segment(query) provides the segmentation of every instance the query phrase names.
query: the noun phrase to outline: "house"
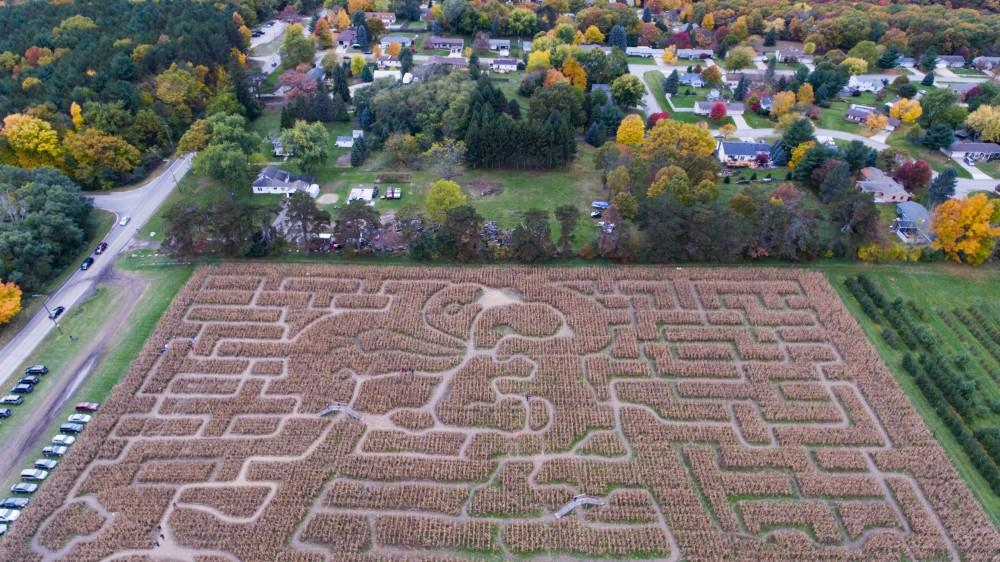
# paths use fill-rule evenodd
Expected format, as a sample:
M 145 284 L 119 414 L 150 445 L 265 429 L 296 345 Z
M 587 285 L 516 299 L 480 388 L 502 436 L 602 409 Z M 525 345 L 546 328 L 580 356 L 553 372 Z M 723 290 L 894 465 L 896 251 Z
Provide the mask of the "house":
M 337 42 L 338 46 L 345 48 L 356 47 L 354 48 L 359 48 L 359 46 L 356 42 L 356 29 L 350 28 L 340 32 L 337 36 Z
M 937 67 L 952 68 L 964 67 L 966 64 L 966 60 L 964 57 L 957 55 L 939 55 L 937 58 Z
M 682 85 L 694 87 L 704 87 L 705 83 L 700 74 L 694 73 L 685 73 L 679 75 L 679 84 Z
M 973 161 L 988 161 L 1000 159 L 1000 144 L 984 142 L 970 142 L 956 141 L 946 148 L 942 148 L 942 152 L 952 158 Z
M 294 156 L 293 152 L 285 149 L 281 140 L 280 135 L 275 135 L 271 140 L 273 151 L 274 156 L 279 157 L 285 157 Z
M 910 200 L 911 195 L 897 182 L 878 168 L 870 167 L 865 167 L 860 170 L 861 178 L 857 183 L 858 188 L 864 192 L 874 194 L 874 203 L 902 202 Z
M 769 165 L 772 145 L 767 143 L 721 140 L 718 144 L 716 151 L 717 157 L 722 164 L 728 167 L 748 167 L 755 168 L 764 165 Z
M 336 140 L 336 146 L 340 148 L 352 148 L 354 144 L 355 139 L 362 138 L 364 135 L 364 131 L 359 129 L 360 130 L 353 130 L 352 135 L 348 136 L 338 136 Z
M 676 55 L 678 59 L 706 59 L 711 58 L 715 53 L 709 49 L 677 49 Z
M 990 71 L 1000 66 L 1000 57 L 990 56 L 978 56 L 973 59 L 972 63 L 975 68 L 982 71 Z
M 706 96 L 706 100 L 712 102 L 719 101 L 721 98 L 721 94 L 719 90 L 713 87 Z
M 493 59 L 489 62 L 490 68 L 492 71 L 500 73 L 513 72 L 518 70 L 518 63 L 517 59 L 509 58 L 496 58 L 498 59 Z
M 906 201 L 897 204 L 896 209 L 897 218 L 893 220 L 890 228 L 904 242 L 910 244 L 924 244 L 929 243 L 933 240 L 930 230 L 931 221 L 928 209 L 921 204 L 911 201 Z
M 767 82 L 765 73 L 761 72 L 744 72 L 732 73 L 727 73 L 724 79 L 724 84 L 731 89 L 735 89 L 741 80 L 744 76 L 749 84 L 762 84 Z
M 717 102 L 699 101 L 695 103 L 694 114 L 699 115 L 709 115 Z M 722 104 L 725 106 L 727 115 L 743 115 L 745 107 L 743 103 L 738 103 L 731 102 Z
M 400 57 L 396 56 L 386 55 L 382 55 L 378 57 L 376 62 L 378 68 L 382 70 L 396 68 L 401 68 L 401 62 Z
M 883 74 L 862 74 L 860 75 L 852 75 L 849 79 L 846 89 L 851 91 L 868 92 L 876 93 L 881 91 L 897 77 Z
M 396 23 L 396 17 L 395 13 L 391 12 L 365 12 L 365 20 L 374 19 L 379 19 L 387 29 L 388 27 Z
M 464 47 L 464 40 L 461 38 L 455 38 L 435 36 L 432 35 L 425 40 L 424 45 L 424 49 L 433 50 L 439 49 L 452 51 L 456 50 L 461 51 Z
M 759 100 L 760 111 L 769 113 L 771 111 L 773 104 L 773 96 L 767 96 Z
M 403 48 L 410 48 L 414 46 L 414 41 L 412 37 L 401 35 L 387 35 L 380 39 L 380 45 L 384 51 L 387 51 L 389 47 L 392 43 L 397 43 Z
M 429 65 L 437 64 L 452 67 L 464 67 L 468 65 L 468 62 L 465 58 L 459 57 L 430 56 L 425 63 Z
M 612 49 L 611 47 L 601 45 L 597 44 L 583 44 L 579 46 L 579 47 L 582 52 L 586 53 L 595 50 L 601 50 L 607 55 L 611 53 Z
M 626 47 L 626 55 L 651 58 L 655 56 L 662 56 L 663 52 L 663 49 L 656 49 L 646 46 L 638 46 L 634 47 Z
M 938 86 L 946 87 L 962 97 L 969 91 L 978 86 L 978 84 L 973 82 L 959 82 L 945 83 L 941 82 Z
M 793 47 L 788 47 L 784 48 L 781 48 L 775 51 L 776 58 L 778 62 L 790 64 L 802 63 L 803 64 L 811 64 L 814 60 L 814 56 L 805 54 L 801 48 Z
M 533 41 L 522 41 L 521 45 L 522 47 L 522 51 L 526 54 L 531 52 L 533 44 Z
M 498 52 L 507 51 L 511 50 L 511 43 L 510 39 L 488 39 L 488 46 L 489 50 Z
M 377 80 L 386 78 L 390 78 L 398 82 L 401 78 L 401 70 L 375 70 L 373 73 L 373 80 Z
M 252 184 L 252 190 L 254 194 L 282 194 L 289 195 L 296 192 L 304 192 L 315 198 L 319 193 L 319 187 L 312 176 L 295 176 L 273 165 L 269 165 L 262 169 Z
M 908 68 L 914 68 L 917 62 L 914 57 L 909 57 L 901 56 L 897 58 L 896 65 L 901 67 Z
M 325 77 L 325 71 L 320 67 L 313 67 L 305 73 L 307 77 L 314 81 L 322 81 Z

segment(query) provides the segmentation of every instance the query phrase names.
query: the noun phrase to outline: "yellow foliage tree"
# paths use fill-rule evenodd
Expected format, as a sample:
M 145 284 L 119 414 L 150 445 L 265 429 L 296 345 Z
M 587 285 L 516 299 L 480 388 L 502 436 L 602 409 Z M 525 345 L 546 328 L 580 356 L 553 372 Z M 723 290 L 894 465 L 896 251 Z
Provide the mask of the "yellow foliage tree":
M 444 220 L 449 210 L 466 203 L 466 197 L 460 186 L 456 182 L 448 180 L 441 179 L 432 184 L 427 193 L 424 206 L 428 216 L 433 221 L 439 223 Z
M 657 122 L 644 140 L 643 146 L 645 153 L 651 153 L 661 149 L 670 149 L 678 152 L 705 155 L 711 154 L 716 149 L 716 142 L 710 131 L 706 128 L 694 124 L 684 123 L 670 119 L 662 119 Z
M 584 42 L 588 44 L 602 44 L 605 40 L 605 36 L 596 25 L 590 25 L 586 30 L 584 34 Z
M 15 113 L 4 117 L 4 126 L 0 133 L 7 139 L 7 143 L 14 152 L 19 167 L 30 168 L 45 166 L 56 166 L 62 162 L 62 149 L 57 132 L 49 123 L 39 118 L 23 114 Z
M 580 63 L 574 58 L 570 57 L 565 59 L 561 70 L 563 75 L 568 79 L 571 84 L 582 92 L 586 90 L 587 84 L 587 75 L 586 71 Z
M 318 46 L 322 49 L 330 48 L 334 43 L 334 39 L 329 27 L 327 20 L 323 18 L 317 20 L 313 33 L 316 39 Z
M 885 129 L 888 125 L 888 118 L 884 115 L 876 113 L 873 113 L 868 116 L 865 123 L 865 127 L 869 134 L 875 134 Z
M 1000 139 L 1000 106 L 992 106 L 984 104 L 968 115 L 966 120 L 966 124 L 973 129 L 978 132 L 983 140 L 994 142 Z
M 0 283 L 0 324 L 7 324 L 14 318 L 21 309 L 22 290 L 17 285 L 12 282 Z
M 714 16 L 712 12 L 707 12 L 703 18 L 702 23 L 702 27 L 708 30 L 712 30 L 715 24 L 714 20 Z
M 802 159 L 807 151 L 816 145 L 815 141 L 807 141 L 793 148 L 788 165 L 788 169 L 794 169 Z
M 84 119 L 82 113 L 81 106 L 75 101 L 71 103 L 70 110 L 71 121 L 72 121 L 75 130 L 80 131 L 84 128 Z
M 922 107 L 918 101 L 910 99 L 902 98 L 894 103 L 890 110 L 890 116 L 907 123 L 914 123 L 922 114 Z
M 533 50 L 529 55 L 526 70 L 528 72 L 550 68 L 551 65 L 549 51 L 544 51 Z
M 356 53 L 351 59 L 350 65 L 351 75 L 355 77 L 360 76 L 364 68 L 366 63 L 364 57 Z
M 616 140 L 621 144 L 634 147 L 641 146 L 643 142 L 644 126 L 642 118 L 635 114 L 630 114 L 622 120 L 616 134 Z
M 951 259 L 957 262 L 964 262 L 974 266 L 981 264 L 993 253 L 997 237 L 1000 237 L 1000 228 L 993 223 L 997 218 L 997 207 L 984 193 L 978 194 L 961 200 L 950 199 L 936 207 L 932 216 L 931 228 L 936 237 L 932 244 L 934 248 L 942 250 Z
M 791 112 L 796 102 L 796 95 L 789 91 L 783 91 L 775 94 L 772 99 L 771 116 L 780 117 Z
M 733 123 L 728 123 L 720 127 L 719 131 L 726 139 L 731 139 L 735 133 L 737 128 Z
M 843 67 L 852 75 L 864 74 L 868 69 L 868 65 L 867 60 L 856 57 L 848 57 L 839 64 Z
M 812 85 L 808 83 L 804 83 L 799 87 L 797 94 L 797 101 L 800 106 L 807 106 L 812 105 L 815 99 Z
M 342 9 L 338 11 L 336 18 L 336 27 L 338 31 L 342 31 L 346 29 L 350 26 L 351 21 L 349 16 L 346 11 Z
M 675 45 L 671 45 L 663 50 L 662 59 L 664 63 L 669 65 L 677 63 L 677 50 Z
M 401 44 L 397 42 L 391 42 L 388 47 L 388 55 L 396 57 L 400 56 L 402 49 Z

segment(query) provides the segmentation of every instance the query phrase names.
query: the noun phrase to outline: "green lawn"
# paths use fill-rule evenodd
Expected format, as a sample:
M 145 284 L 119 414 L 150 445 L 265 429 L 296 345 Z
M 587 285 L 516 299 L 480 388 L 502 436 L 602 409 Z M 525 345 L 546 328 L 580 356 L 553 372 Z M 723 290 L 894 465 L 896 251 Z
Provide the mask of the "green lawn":
M 976 167 L 988 175 L 993 178 L 1000 178 L 1000 160 L 995 160 L 987 162 L 981 162 L 975 165 Z
M 918 144 L 909 141 L 906 137 L 907 132 L 916 125 L 901 124 L 888 138 L 887 142 L 891 147 L 915 159 L 922 159 L 928 161 L 933 170 L 940 173 L 947 167 L 951 167 L 955 169 L 959 178 L 971 179 L 971 174 L 952 160 L 939 151 L 932 151 Z
M 971 68 L 966 68 L 950 68 L 951 72 L 957 75 L 962 76 L 981 77 L 986 75 L 977 69 Z
M 833 102 L 829 108 L 825 107 L 820 109 L 820 117 L 818 125 L 821 128 L 841 131 L 856 134 L 861 134 L 864 130 L 863 126 L 848 121 L 843 117 L 849 106 L 844 102 Z
M 38 290 L 34 292 L 25 292 L 22 296 L 22 309 L 10 323 L 0 326 L 0 347 L 2 347 L 21 330 L 42 307 L 46 293 L 50 293 L 56 290 L 77 270 L 84 259 L 91 255 L 95 245 L 111 230 L 115 223 L 115 214 L 106 211 L 95 209 L 91 212 L 92 226 L 86 242 L 79 250 L 77 254 L 61 273 L 46 283 Z M 32 294 L 43 295 L 33 298 Z
M 57 434 L 59 425 L 73 412 L 75 404 L 82 401 L 102 403 L 127 371 L 143 345 L 155 328 L 161 316 L 193 271 L 193 266 L 172 266 L 146 269 L 134 272 L 149 279 L 149 284 L 125 323 L 128 327 L 93 367 L 85 383 L 75 391 L 46 432 L 46 436 Z M 25 365 L 43 362 L 51 369 L 35 389 L 42 391 L 55 380 L 66 375 L 64 369 L 100 330 L 107 315 L 113 314 L 120 303 L 121 290 L 113 286 L 101 288 L 91 297 L 69 312 L 61 323 L 66 334 L 75 334 L 78 339 L 74 342 L 56 332 L 51 332 L 26 361 Z M 31 395 L 27 395 L 24 405 L 14 407 L 14 415 L 0 427 L 0 443 L 13 432 L 26 417 L 18 414 L 17 409 L 31 407 Z M 7 488 L 18 479 L 15 472 L 5 484 Z M 118 265 L 126 263 L 123 259 Z
M 938 345 L 948 356 L 967 355 L 970 359 L 961 370 L 979 381 L 977 396 L 993 400 L 1000 398 L 1000 391 L 994 378 L 1000 369 L 1000 364 L 976 343 L 975 337 L 958 322 L 953 312 L 956 308 L 977 307 L 986 309 L 995 320 L 999 311 L 994 305 L 1000 298 L 1000 274 L 995 267 L 988 266 L 978 269 L 941 264 L 932 265 L 924 264 L 903 265 L 889 264 L 867 265 L 861 264 L 819 265 L 859 322 L 929 427 L 948 454 L 958 470 L 995 523 L 1000 522 L 1000 498 L 992 492 L 985 481 L 974 468 L 950 432 L 946 429 L 912 379 L 901 367 L 902 353 L 885 342 L 880 334 L 885 326 L 876 323 L 866 315 L 844 286 L 845 278 L 863 273 L 873 280 L 889 300 L 901 297 L 925 312 L 926 322 L 920 322 L 931 329 L 940 341 Z M 998 415 L 987 412 L 974 422 L 973 428 L 998 425 Z M 958 329 L 952 330 L 942 319 L 942 315 Z
M 776 125 L 776 121 L 773 121 L 768 117 L 758 114 L 748 108 L 743 115 L 744 119 L 751 128 L 772 128 Z

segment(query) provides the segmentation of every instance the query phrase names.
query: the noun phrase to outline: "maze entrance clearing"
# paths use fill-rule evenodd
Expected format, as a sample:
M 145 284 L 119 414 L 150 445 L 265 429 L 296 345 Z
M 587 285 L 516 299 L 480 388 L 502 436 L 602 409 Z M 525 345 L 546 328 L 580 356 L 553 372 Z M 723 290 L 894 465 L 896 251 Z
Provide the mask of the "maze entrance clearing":
M 1000 553 L 1000 537 L 839 299 L 820 274 L 792 270 L 624 268 L 586 269 L 435 269 L 234 264 L 202 268 L 194 275 L 109 401 L 0 547 L 0 559 L 318 560 L 352 558 L 573 557 L 708 560 L 988 560 Z

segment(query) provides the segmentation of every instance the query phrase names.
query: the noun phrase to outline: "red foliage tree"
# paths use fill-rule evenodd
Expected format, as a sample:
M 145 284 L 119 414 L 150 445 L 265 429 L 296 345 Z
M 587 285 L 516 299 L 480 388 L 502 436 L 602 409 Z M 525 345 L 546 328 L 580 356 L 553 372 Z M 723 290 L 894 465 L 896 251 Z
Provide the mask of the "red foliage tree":
M 686 49 L 691 47 L 690 37 L 687 33 L 683 32 L 679 32 L 674 35 L 672 39 L 673 43 L 677 48 L 682 49 L 680 48 Z
M 718 121 L 724 119 L 727 115 L 725 103 L 721 102 L 716 102 L 712 107 L 709 114 L 709 118 L 714 121 Z
M 894 177 L 899 182 L 909 191 L 925 188 L 930 184 L 932 177 L 932 170 L 928 162 L 924 160 L 911 160 L 902 164 L 895 170 Z
M 646 123 L 646 130 L 652 129 L 655 124 L 659 121 L 665 119 L 669 119 L 670 117 L 669 113 L 665 111 L 654 113 L 649 116 Z
M 289 100 L 302 95 L 311 95 L 316 92 L 317 86 L 316 81 L 310 78 L 305 74 L 294 70 L 287 70 L 279 78 L 279 83 L 288 88 L 285 95 Z

